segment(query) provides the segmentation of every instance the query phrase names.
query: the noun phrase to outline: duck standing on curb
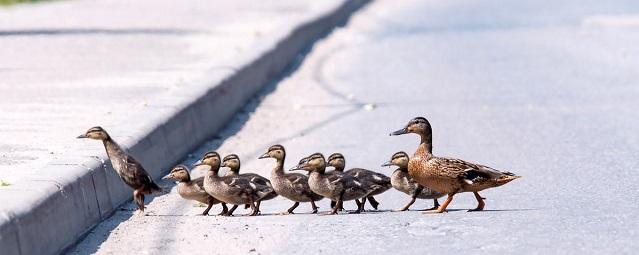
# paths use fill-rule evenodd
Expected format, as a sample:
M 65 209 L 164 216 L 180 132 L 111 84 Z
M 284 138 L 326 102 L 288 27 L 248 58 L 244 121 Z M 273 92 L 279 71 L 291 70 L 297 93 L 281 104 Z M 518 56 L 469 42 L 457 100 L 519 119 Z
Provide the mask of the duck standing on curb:
M 485 205 L 483 199 L 478 192 L 488 188 L 497 187 L 521 177 L 509 172 L 504 172 L 485 166 L 467 162 L 459 159 L 450 158 L 436 157 L 432 154 L 432 129 L 428 119 L 421 117 L 416 117 L 410 121 L 405 127 L 390 134 L 392 136 L 413 133 L 420 135 L 421 141 L 413 157 L 409 161 L 408 170 L 411 177 L 420 184 L 441 193 L 448 194 L 447 200 L 434 212 L 440 213 L 445 212 L 447 207 L 452 200 L 455 194 L 463 192 L 473 192 L 478 203 L 477 208 L 468 211 L 482 211 Z
M 324 156 L 320 153 L 315 153 L 306 158 L 307 159 L 290 170 L 305 170 L 310 172 L 308 183 L 311 190 L 315 193 L 323 196 L 336 202 L 336 204 L 328 214 L 337 214 L 337 212 L 342 206 L 344 201 L 359 199 L 366 196 L 380 187 L 372 186 L 367 189 L 356 178 L 349 175 L 336 173 L 330 174 L 325 172 L 326 164 Z M 364 206 L 360 204 L 354 213 L 360 213 Z
M 156 184 L 141 164 L 130 155 L 125 152 L 109 135 L 104 129 L 98 126 L 91 128 L 84 134 L 77 137 L 78 138 L 87 138 L 102 141 L 105 147 L 108 156 L 114 169 L 125 184 L 134 189 L 133 194 L 133 198 L 137 205 L 139 210 L 138 215 L 143 214 L 145 208 L 144 203 L 145 195 L 148 195 L 162 192 L 163 189 Z
M 362 199 L 361 203 L 363 208 L 365 204 L 367 199 L 371 205 L 377 211 L 379 203 L 378 203 L 373 196 L 378 195 L 386 191 L 392 187 L 390 178 L 380 173 L 360 168 L 354 168 L 344 171 L 345 167 L 345 160 L 344 156 L 340 153 L 334 153 L 327 158 L 328 166 L 334 167 L 336 172 L 342 172 L 345 174 L 350 175 L 358 179 L 364 186 L 377 185 L 380 187 L 378 188 L 367 196 Z M 356 200 L 358 207 L 360 202 Z
M 437 198 L 441 197 L 444 195 L 421 185 L 414 181 L 408 174 L 408 167 L 409 157 L 405 152 L 401 151 L 394 154 L 391 158 L 391 160 L 383 164 L 382 167 L 394 165 L 400 167 L 394 171 L 390 177 L 392 186 L 396 189 L 411 196 L 412 199 L 401 209 L 394 211 L 406 211 L 415 202 L 417 198 L 424 199 L 433 199 L 434 203 L 434 207 L 426 210 L 433 210 L 438 208 L 439 204 Z
M 294 209 L 299 206 L 299 202 L 310 202 L 312 207 L 312 213 L 317 213 L 318 209 L 314 201 L 320 201 L 323 197 L 313 192 L 310 188 L 308 181 L 309 178 L 305 175 L 297 173 L 284 173 L 284 163 L 286 155 L 285 148 L 281 145 L 274 145 L 269 147 L 268 151 L 258 158 L 260 159 L 271 158 L 276 159 L 276 164 L 271 173 L 271 180 L 275 191 L 280 195 L 294 201 L 293 206 L 281 214 L 293 214 Z
M 178 181 L 177 188 L 178 194 L 183 198 L 189 200 L 194 200 L 209 205 L 201 215 L 208 215 L 208 213 L 214 204 L 220 203 L 220 201 L 209 195 L 204 189 L 204 177 L 200 177 L 192 180 L 189 173 L 189 169 L 183 165 L 178 165 L 172 169 L 170 173 L 162 179 L 166 179 Z M 227 206 L 224 204 L 222 204 L 224 210 L 218 215 L 225 215 L 228 211 Z
M 221 164 L 220 155 L 216 152 L 206 152 L 198 165 L 207 165 L 211 167 L 206 173 L 204 179 L 204 187 L 207 193 L 219 200 L 225 203 L 234 205 L 225 216 L 231 216 L 234 210 L 240 205 L 247 204 L 251 207 L 252 211 L 249 215 L 254 216 L 258 214 L 258 209 L 254 204 L 273 192 L 272 188 L 265 185 L 257 184 L 244 177 L 238 176 L 219 176 L 219 171 Z
M 258 184 L 267 186 L 272 188 L 271 182 L 266 178 L 257 174 L 253 173 L 244 173 L 240 174 L 240 170 L 241 164 L 239 157 L 235 154 L 231 154 L 224 157 L 222 161 L 221 167 L 228 167 L 229 171 L 224 176 L 240 176 L 249 179 L 250 181 Z M 270 200 L 276 197 L 277 194 L 274 190 L 272 193 L 266 196 L 260 200 L 256 202 L 256 206 L 259 214 L 260 210 L 261 201 Z M 244 207 L 248 208 L 249 204 Z

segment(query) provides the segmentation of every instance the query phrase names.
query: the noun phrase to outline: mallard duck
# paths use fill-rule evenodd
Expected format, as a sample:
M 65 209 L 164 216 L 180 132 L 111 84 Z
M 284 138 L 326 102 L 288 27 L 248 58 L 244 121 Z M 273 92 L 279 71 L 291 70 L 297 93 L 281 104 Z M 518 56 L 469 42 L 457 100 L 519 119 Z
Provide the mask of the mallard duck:
M 421 141 L 413 157 L 409 161 L 408 170 L 411 177 L 420 184 L 430 188 L 438 192 L 448 194 L 447 200 L 434 212 L 440 213 L 444 212 L 452 200 L 455 194 L 463 192 L 472 192 L 478 202 L 478 206 L 470 211 L 479 211 L 483 210 L 485 203 L 478 192 L 488 188 L 497 187 L 521 177 L 509 172 L 504 172 L 485 166 L 464 161 L 459 159 L 439 157 L 435 157 L 432 153 L 432 129 L 428 120 L 423 117 L 416 117 L 409 122 L 405 127 L 390 134 L 391 136 L 412 133 L 419 134 Z
M 439 204 L 437 198 L 442 197 L 444 194 L 435 191 L 425 187 L 412 180 L 408 173 L 408 169 L 409 155 L 402 151 L 394 154 L 391 158 L 391 160 L 383 164 L 382 167 L 394 165 L 400 167 L 394 171 L 390 177 L 392 186 L 396 189 L 411 196 L 411 200 L 403 208 L 395 211 L 406 211 L 415 202 L 417 198 L 424 199 L 434 199 L 434 207 L 426 210 L 433 210 L 438 208 Z
M 334 153 L 327 158 L 328 166 L 334 167 L 336 172 L 342 172 L 357 178 L 364 186 L 368 186 L 374 184 L 380 187 L 375 191 L 371 193 L 366 197 L 363 198 L 361 202 L 363 207 L 367 199 L 371 206 L 377 211 L 379 203 L 378 203 L 373 196 L 378 195 L 386 191 L 392 187 L 391 183 L 390 178 L 380 173 L 360 168 L 354 168 L 344 171 L 345 165 L 345 160 L 344 156 L 340 153 Z M 360 203 L 356 199 L 356 203 Z
M 328 214 L 337 214 L 338 209 L 342 207 L 344 201 L 359 199 L 364 197 L 380 188 L 379 186 L 373 185 L 366 187 L 359 181 L 355 177 L 341 173 L 337 173 L 329 174 L 325 172 L 326 164 L 324 156 L 320 153 L 314 153 L 300 164 L 290 170 L 305 170 L 310 172 L 308 183 L 311 190 L 315 193 L 330 199 L 336 202 L 336 204 Z M 359 205 L 357 210 L 351 213 L 359 213 L 363 210 L 363 205 Z
M 271 180 L 275 191 L 280 195 L 294 201 L 293 206 L 281 214 L 293 214 L 294 209 L 299 206 L 300 202 L 310 202 L 312 207 L 312 213 L 317 213 L 318 209 L 314 201 L 320 201 L 323 197 L 311 191 L 308 182 L 308 177 L 305 175 L 297 173 L 284 173 L 284 163 L 286 155 L 285 148 L 281 145 L 274 145 L 268 148 L 267 152 L 260 156 L 259 159 L 272 158 L 276 159 L 276 164 L 271 173 Z
M 102 141 L 105 147 L 108 156 L 114 169 L 125 184 L 134 189 L 133 194 L 133 198 L 137 205 L 139 210 L 138 214 L 143 214 L 145 208 L 144 203 L 145 195 L 163 192 L 163 189 L 155 183 L 151 177 L 139 162 L 132 156 L 126 153 L 109 135 L 103 128 L 98 126 L 91 128 L 77 138 L 88 138 Z
M 174 180 L 178 182 L 177 187 L 178 194 L 183 198 L 189 200 L 194 200 L 204 204 L 208 205 L 202 214 L 203 215 L 208 215 L 208 213 L 214 204 L 220 203 L 220 201 L 216 199 L 207 193 L 204 189 L 204 177 L 201 177 L 191 180 L 189 169 L 183 165 L 179 165 L 174 167 L 167 176 L 163 177 L 163 179 Z M 223 211 L 218 215 L 223 215 L 227 213 L 228 209 L 223 202 Z
M 272 188 L 271 182 L 266 178 L 257 174 L 253 173 L 245 173 L 239 174 L 240 170 L 241 164 L 239 157 L 235 154 L 231 154 L 224 157 L 222 161 L 221 167 L 228 167 L 229 171 L 224 176 L 240 176 L 248 179 L 253 182 L 261 185 L 265 185 Z M 256 202 L 256 206 L 259 214 L 260 210 L 261 201 L 269 200 L 274 198 L 278 195 L 274 190 L 272 193 L 266 196 L 260 200 Z M 248 208 L 249 204 L 244 207 Z
M 257 202 L 273 192 L 273 188 L 252 182 L 247 178 L 239 176 L 219 176 L 219 171 L 221 164 L 221 160 L 219 154 L 216 152 L 206 152 L 198 165 L 208 165 L 210 168 L 205 175 L 204 180 L 204 187 L 207 193 L 219 200 L 226 203 L 235 205 L 226 215 L 230 217 L 238 205 L 249 204 L 252 210 L 252 212 L 248 215 L 253 216 L 259 214 L 254 202 Z

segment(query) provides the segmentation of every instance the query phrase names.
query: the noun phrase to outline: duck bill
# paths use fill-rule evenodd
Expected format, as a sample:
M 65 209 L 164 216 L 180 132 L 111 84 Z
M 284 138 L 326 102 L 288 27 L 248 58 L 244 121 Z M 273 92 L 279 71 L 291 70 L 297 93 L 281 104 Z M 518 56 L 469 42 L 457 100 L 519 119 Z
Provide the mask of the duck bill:
M 83 134 L 81 135 L 80 135 L 76 137 L 77 139 L 88 138 L 86 135 L 87 134 Z
M 220 167 L 226 167 L 226 163 L 224 162 L 223 161 L 220 165 Z
M 266 153 L 257 158 L 260 159 L 270 158 L 270 155 L 267 154 L 269 153 Z
M 191 165 L 192 167 L 196 167 L 204 165 L 201 161 L 197 162 L 196 162 Z
M 390 161 L 388 161 L 384 163 L 380 166 L 385 167 L 392 166 L 392 162 Z
M 164 180 L 169 180 L 173 178 L 172 174 L 168 174 L 170 175 L 167 175 L 161 178 Z
M 403 128 L 403 129 L 398 130 L 391 133 L 390 132 L 390 136 L 394 136 L 401 135 L 409 133 L 408 132 L 407 128 Z
M 293 167 L 290 169 L 288 170 L 291 171 L 295 171 L 304 170 L 301 165 L 296 165 L 298 166 Z

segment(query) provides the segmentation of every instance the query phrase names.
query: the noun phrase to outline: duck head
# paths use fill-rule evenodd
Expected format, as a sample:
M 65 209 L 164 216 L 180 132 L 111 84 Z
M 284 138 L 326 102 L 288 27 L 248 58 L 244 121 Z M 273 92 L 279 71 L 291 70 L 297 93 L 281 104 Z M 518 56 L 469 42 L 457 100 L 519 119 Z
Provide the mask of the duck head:
M 272 146 L 268 148 L 267 152 L 260 156 L 259 159 L 272 158 L 276 159 L 276 160 L 280 161 L 284 160 L 286 155 L 284 147 L 281 145 L 277 144 Z
M 326 166 L 326 162 L 324 156 L 320 153 L 315 153 L 301 160 L 299 164 L 291 169 L 290 168 L 291 171 L 298 170 L 305 170 L 309 172 L 318 171 L 316 172 L 324 173 Z
M 327 166 L 334 167 L 336 171 L 343 172 L 343 171 L 345 167 L 345 160 L 344 156 L 340 153 L 334 153 L 330 155 L 327 160 Z
M 209 171 L 219 171 L 219 169 L 221 165 L 221 160 L 220 156 L 217 152 L 213 151 L 212 151 L 205 153 L 199 163 L 193 165 L 195 166 L 206 165 L 211 167 Z
M 239 174 L 240 166 L 240 161 L 239 157 L 235 154 L 232 154 L 225 156 L 222 161 L 221 167 L 228 167 L 230 170 L 231 171 L 237 174 L 238 172 Z
M 186 166 L 182 165 L 178 165 L 173 168 L 168 175 L 162 178 L 163 179 L 173 180 L 181 182 L 188 182 L 190 181 L 190 177 L 189 170 Z
M 409 159 L 409 158 L 408 154 L 402 151 L 395 153 L 391 158 L 391 160 L 386 162 L 387 163 L 382 164 L 382 167 L 387 166 L 391 166 L 393 165 L 398 166 L 400 170 L 407 170 Z
M 102 141 L 109 139 L 110 137 L 108 134 L 102 127 L 97 126 L 89 129 L 85 132 L 85 134 L 80 135 L 77 137 L 78 139 L 82 138 L 86 138 L 98 140 L 104 140 Z
M 431 136 L 432 134 L 432 130 L 431 126 L 429 122 L 426 118 L 422 117 L 416 117 L 409 121 L 407 125 L 403 128 L 394 132 L 390 133 L 391 136 L 401 135 L 405 134 L 412 133 L 418 134 L 422 136 Z

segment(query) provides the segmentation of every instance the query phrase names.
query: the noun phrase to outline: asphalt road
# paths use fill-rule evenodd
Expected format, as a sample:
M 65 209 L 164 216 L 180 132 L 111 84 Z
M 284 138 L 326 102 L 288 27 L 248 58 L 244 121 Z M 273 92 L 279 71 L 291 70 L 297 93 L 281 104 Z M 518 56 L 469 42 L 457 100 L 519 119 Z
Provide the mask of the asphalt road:
M 222 154 L 237 153 L 243 160 L 243 170 L 268 175 L 275 162 L 256 159 L 271 144 L 282 143 L 288 150 L 288 169 L 301 157 L 316 152 L 343 152 L 349 167 L 363 167 L 389 174 L 394 170 L 378 166 L 400 149 L 413 153 L 419 140 L 415 135 L 389 137 L 388 133 L 402 127 L 413 116 L 426 116 L 434 127 L 434 154 L 442 156 L 452 156 L 513 172 L 524 177 L 502 187 L 481 192 L 486 198 L 486 211 L 467 213 L 475 204 L 472 194 L 457 195 L 446 215 L 424 215 L 416 211 L 396 213 L 387 210 L 401 207 L 409 198 L 393 190 L 377 197 L 384 211 L 354 215 L 320 216 L 304 214 L 284 216 L 271 215 L 286 209 L 291 203 L 280 198 L 263 204 L 264 215 L 257 217 L 235 217 L 195 216 L 203 209 L 179 198 L 175 192 L 155 198 L 148 205 L 149 216 L 133 218 L 130 204 L 93 230 L 71 253 L 97 252 L 103 254 L 141 253 L 270 254 L 324 254 L 506 253 L 546 254 L 635 253 L 639 247 L 637 160 L 639 151 L 637 98 L 639 94 L 639 4 L 632 1 L 567 1 L 548 3 L 537 1 L 399 1 L 381 0 L 358 12 L 348 25 L 317 45 L 291 75 L 270 86 L 246 107 L 220 135 L 186 157 L 185 163 L 191 163 L 206 150 L 216 150 Z M 431 207 L 431 201 L 418 201 L 413 208 Z M 328 210 L 328 200 L 319 202 L 321 210 Z M 310 211 L 310 205 L 301 205 L 298 211 Z M 355 209 L 351 201 L 346 209 Z

